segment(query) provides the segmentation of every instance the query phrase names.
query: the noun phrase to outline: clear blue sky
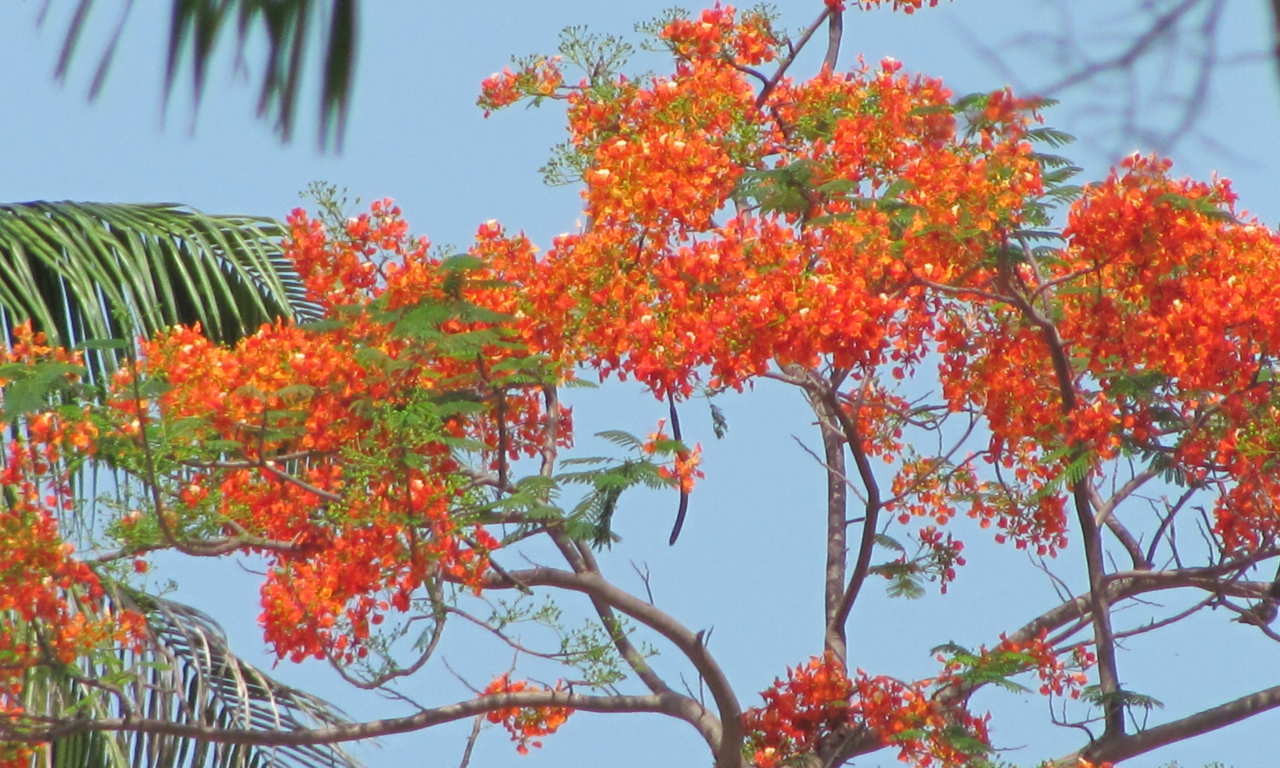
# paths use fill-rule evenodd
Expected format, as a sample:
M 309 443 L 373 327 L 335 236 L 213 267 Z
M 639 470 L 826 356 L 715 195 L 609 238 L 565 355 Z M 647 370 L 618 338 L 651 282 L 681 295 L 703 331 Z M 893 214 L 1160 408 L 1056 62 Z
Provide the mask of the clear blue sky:
M 295 143 L 283 147 L 253 114 L 258 61 L 248 56 L 249 76 L 235 72 L 230 44 L 214 68 L 198 115 L 182 90 L 163 119 L 159 110 L 168 2 L 136 3 L 106 89 L 94 105 L 84 99 L 98 53 L 122 3 L 101 1 L 69 82 L 60 89 L 51 78 L 67 17 L 76 3 L 62 0 L 41 30 L 34 27 L 39 2 L 7 3 L 0 24 L 0 201 L 71 200 L 186 203 L 210 213 L 247 213 L 283 218 L 311 180 L 327 180 L 367 200 L 394 196 L 416 232 L 464 247 L 477 224 L 493 217 L 543 243 L 578 225 L 577 191 L 544 187 L 537 172 L 562 134 L 558 110 L 507 111 L 485 120 L 474 104 L 480 81 L 516 54 L 552 51 L 560 28 L 574 23 L 621 35 L 660 12 L 671 0 L 448 3 L 364 0 L 355 98 L 342 155 L 317 153 L 311 100 L 306 99 Z M 705 415 L 689 405 L 689 432 L 705 446 L 707 481 L 698 487 L 683 538 L 675 549 L 665 547 L 675 501 L 667 496 L 637 498 L 620 510 L 618 528 L 625 539 L 607 558 L 609 572 L 627 588 L 642 589 L 629 562 L 649 565 L 656 602 L 696 629 L 715 628 L 711 643 L 748 706 L 774 677 L 821 650 L 821 471 L 791 437 L 817 442 L 798 396 L 762 386 L 750 395 L 726 400 L 731 436 L 715 443 Z M 960 525 L 970 561 L 948 598 L 890 602 L 873 588 L 854 613 L 852 662 L 871 671 L 913 677 L 935 671 L 927 649 L 946 641 L 988 645 L 1055 603 L 1051 584 L 1018 553 Z M 1007 42 L 1061 27 L 1049 5 L 1029 0 L 960 0 L 913 16 L 849 13 L 843 63 L 861 51 L 870 62 L 891 54 L 911 69 L 942 77 L 956 93 L 1053 81 L 1056 70 L 1044 39 L 1009 48 Z M 1257 60 L 1224 66 L 1199 131 L 1172 151 L 1178 170 L 1203 177 L 1215 171 L 1234 179 L 1243 205 L 1274 226 L 1280 218 L 1280 115 L 1273 71 Z M 1248 629 L 1214 615 L 1179 632 L 1133 643 L 1120 661 L 1129 686 L 1165 701 L 1168 715 L 1186 714 L 1275 682 L 1277 651 Z M 519 758 L 499 728 L 486 733 L 473 756 L 473 767 L 707 765 L 707 751 L 688 726 L 655 718 L 578 715 L 541 750 Z M 179 596 L 217 616 L 243 656 L 269 668 L 254 621 L 258 610 L 253 579 L 229 561 L 161 569 L 184 584 Z M 1280 714 L 1273 712 L 1221 732 L 1129 762 L 1136 768 L 1155 768 L 1175 759 L 1191 768 L 1215 759 L 1238 768 L 1270 768 Z M 1044 726 L 1046 702 L 1038 697 L 983 693 L 975 705 L 996 711 L 996 744 L 1022 748 L 1004 757 L 1027 766 L 1079 746 L 1079 733 Z M 1115 132 L 1097 92 L 1067 91 L 1049 122 L 1091 140 L 1068 150 L 1094 179 L 1105 173 L 1111 154 L 1139 148 Z M 614 426 L 646 434 L 664 409 L 636 389 L 614 387 L 576 396 L 580 435 Z M 371 768 L 396 765 L 457 766 L 469 723 L 435 733 L 387 738 L 381 748 L 355 748 Z M 406 713 L 405 706 L 357 697 L 314 665 L 278 667 L 278 677 L 336 700 L 358 719 Z M 1232 2 L 1223 23 L 1224 59 L 1266 49 L 1264 2 Z M 453 667 L 481 685 L 508 664 L 510 653 L 481 637 L 464 634 L 442 652 Z M 1124 39 L 1115 0 L 1078 0 L 1079 34 L 1100 43 Z M 466 693 L 442 668 L 411 682 L 404 691 L 422 704 L 447 703 Z M 778 6 L 790 28 L 809 23 L 821 6 L 818 0 L 781 0 Z M 1079 590 L 1078 550 L 1069 548 L 1055 568 Z M 858 765 L 897 765 L 888 751 Z M 1157 60 L 1146 71 L 1150 83 L 1166 77 Z M 667 672 L 678 669 L 670 652 L 655 663 Z M 1005 69 L 994 65 L 989 50 L 1005 50 Z

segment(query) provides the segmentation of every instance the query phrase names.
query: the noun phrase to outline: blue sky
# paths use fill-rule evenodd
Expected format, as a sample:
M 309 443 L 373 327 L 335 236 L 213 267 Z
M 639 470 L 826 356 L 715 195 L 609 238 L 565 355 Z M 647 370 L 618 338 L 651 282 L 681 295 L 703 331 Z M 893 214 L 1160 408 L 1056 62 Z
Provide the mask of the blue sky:
M 136 3 L 103 95 L 92 105 L 85 98 L 99 50 L 122 3 L 102 0 L 68 82 L 60 88 L 51 77 L 72 2 L 62 0 L 39 30 L 34 24 L 41 2 L 9 3 L 0 29 L 0 201 L 71 200 L 186 203 L 210 213 L 246 213 L 284 218 L 310 181 L 325 180 L 367 200 L 393 196 L 416 231 L 441 244 L 466 245 L 479 222 L 495 218 L 541 243 L 578 225 L 577 191 L 543 186 L 537 172 L 563 130 L 558 109 L 508 110 L 486 120 L 474 105 L 480 81 L 517 54 L 552 51 L 561 27 L 584 24 L 594 31 L 629 34 L 633 23 L 655 17 L 671 0 L 450 3 L 364 0 L 356 89 L 342 154 L 318 153 L 309 98 L 294 143 L 281 146 L 267 124 L 255 120 L 257 61 L 250 55 L 239 72 L 229 44 L 214 68 L 198 113 L 181 88 L 163 116 L 160 107 L 168 2 Z M 620 543 L 607 558 L 609 572 L 628 589 L 643 589 L 630 563 L 648 565 L 657 602 L 696 629 L 714 628 L 712 645 L 748 706 L 773 678 L 821 649 L 821 471 L 792 438 L 818 442 L 798 395 L 766 386 L 726 400 L 730 438 L 716 443 L 697 404 L 687 407 L 690 436 L 704 444 L 708 479 L 699 487 L 679 546 L 666 548 L 675 501 L 667 496 L 638 497 L 619 512 Z M 1063 29 L 1050 4 L 1028 0 L 959 0 L 909 16 L 880 12 L 848 15 L 843 63 L 894 56 L 911 69 L 941 77 L 957 94 L 1015 84 L 1033 89 L 1056 79 L 1055 48 L 1042 34 Z M 927 649 L 942 642 L 989 643 L 1055 603 L 1052 585 L 1024 556 L 960 525 L 970 563 L 947 598 L 889 602 L 873 583 L 851 622 L 853 662 L 870 671 L 912 677 L 935 671 Z M 1267 49 L 1264 3 L 1230 3 L 1223 25 L 1224 61 L 1198 132 L 1172 150 L 1176 170 L 1205 178 L 1215 171 L 1234 180 L 1242 205 L 1273 226 L 1280 220 L 1280 113 L 1273 70 L 1247 54 Z M 1186 714 L 1274 682 L 1274 652 L 1257 634 L 1215 615 L 1169 635 L 1134 641 L 1120 663 L 1137 688 L 1165 701 L 1170 715 Z M 472 766 L 593 766 L 706 765 L 707 751 L 689 727 L 654 717 L 616 718 L 579 714 L 541 750 L 521 759 L 498 728 L 484 734 Z M 161 568 L 184 585 L 178 596 L 217 616 L 243 656 L 263 665 L 253 576 L 228 560 Z M 1004 758 L 1027 765 L 1079 746 L 1079 732 L 1044 726 L 1047 702 L 1035 696 L 984 693 L 975 704 L 996 711 L 996 743 L 1014 750 Z M 1274 734 L 1280 714 L 1274 713 L 1125 764 L 1153 768 L 1176 759 L 1186 768 L 1217 760 L 1242 768 L 1274 765 Z M 1098 179 L 1116 154 L 1142 148 L 1117 132 L 1106 92 L 1079 89 L 1065 92 L 1048 122 L 1088 139 L 1066 151 Z M 574 395 L 580 435 L 615 427 L 646 434 L 665 409 L 636 388 L 614 386 Z M 394 765 L 457 766 L 469 723 L 435 733 L 386 738 L 381 747 L 355 749 L 371 768 Z M 357 718 L 406 713 L 404 705 L 356 696 L 315 665 L 284 665 L 277 676 L 331 698 Z M 453 667 L 480 685 L 507 666 L 511 654 L 487 639 L 465 633 L 442 652 Z M 1112 0 L 1080 0 L 1073 5 L 1079 34 L 1102 51 L 1124 39 L 1127 22 Z M 411 682 L 405 692 L 426 705 L 450 702 L 466 692 L 440 668 Z M 778 2 L 786 26 L 807 25 L 822 4 L 816 0 Z M 1155 61 L 1144 70 L 1148 82 L 1178 82 L 1186 63 Z M 1078 551 L 1069 549 L 1053 569 L 1079 588 Z M 889 751 L 857 764 L 897 765 Z M 1156 124 L 1172 113 L 1157 103 L 1147 117 Z M 670 652 L 654 663 L 678 670 Z M 583 452 L 599 449 L 584 436 Z

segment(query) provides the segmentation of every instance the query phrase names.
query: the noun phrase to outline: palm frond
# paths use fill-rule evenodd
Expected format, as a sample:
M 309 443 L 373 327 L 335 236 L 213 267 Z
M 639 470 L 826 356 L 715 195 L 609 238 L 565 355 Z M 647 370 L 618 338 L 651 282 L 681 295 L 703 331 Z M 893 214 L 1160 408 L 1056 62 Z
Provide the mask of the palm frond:
M 285 229 L 274 220 L 242 216 L 210 216 L 176 204 L 108 204 L 61 202 L 36 202 L 0 205 L 0 320 L 7 329 L 28 318 L 58 344 L 71 346 L 89 339 L 129 339 L 177 324 L 200 322 L 207 336 L 229 343 L 278 317 L 315 318 L 317 309 L 305 301 L 305 291 L 279 248 Z
M 323 62 L 319 111 L 319 137 L 321 146 L 341 145 L 353 85 L 357 36 L 358 0 L 173 0 L 165 84 L 166 99 L 172 92 L 185 57 L 189 54 L 192 88 L 198 105 L 206 82 L 208 65 L 215 53 L 222 30 L 235 19 L 240 54 L 245 53 L 247 37 L 261 26 L 266 33 L 267 49 L 261 79 L 258 114 L 275 122 L 275 131 L 286 141 L 292 137 L 303 70 L 308 66 L 308 44 L 313 40 L 316 27 L 323 31 Z M 66 32 L 56 75 L 65 79 L 95 0 L 78 0 Z M 100 92 L 132 6 L 128 1 L 100 58 L 89 97 L 93 98 Z
M 131 607 L 146 614 L 152 639 L 141 652 L 103 657 L 73 672 L 45 667 L 32 671 L 24 688 L 27 710 L 56 718 L 81 717 L 101 718 L 122 716 L 127 708 L 137 716 L 176 723 L 232 729 L 303 730 L 351 723 L 343 713 L 323 700 L 274 680 L 233 654 L 220 628 L 210 617 L 189 606 L 153 596 L 117 593 L 116 608 Z M 87 732 L 54 741 L 49 748 L 48 763 L 56 768 L 350 768 L 360 768 L 360 764 L 337 745 L 318 745 L 265 747 L 221 744 L 157 734 Z

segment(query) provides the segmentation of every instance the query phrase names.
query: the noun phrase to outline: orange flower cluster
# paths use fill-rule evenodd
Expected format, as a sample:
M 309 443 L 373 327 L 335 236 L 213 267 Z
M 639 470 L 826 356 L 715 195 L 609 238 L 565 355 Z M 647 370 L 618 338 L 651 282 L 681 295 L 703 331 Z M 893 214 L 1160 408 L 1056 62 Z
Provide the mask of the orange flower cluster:
M 637 82 L 620 77 L 606 89 L 585 81 L 566 90 L 572 144 L 583 160 L 588 230 L 561 236 L 542 259 L 493 267 L 503 277 L 524 283 L 521 311 L 555 329 L 561 347 L 604 372 L 636 377 L 659 394 L 688 395 L 703 377 L 713 386 L 741 386 L 776 363 L 813 363 L 821 357 L 864 372 L 891 360 L 901 377 L 927 353 L 928 334 L 937 322 L 938 299 L 928 296 L 915 275 L 943 282 L 977 275 L 1002 226 L 1019 221 L 1023 204 L 1041 191 L 1039 168 L 1021 137 L 1028 113 L 1011 100 L 971 135 L 959 136 L 947 92 L 938 81 L 902 74 L 896 61 L 846 74 L 827 73 L 801 84 L 784 79 L 771 88 L 761 105 L 744 63 L 777 59 L 779 42 L 764 17 L 725 6 L 670 24 L 660 35 L 677 57 L 674 75 Z M 736 199 L 739 213 L 728 217 L 725 207 Z
M 1170 178 L 1168 161 L 1133 155 L 1103 183 L 1088 187 L 1069 213 L 1065 247 L 1037 267 L 1026 262 L 1007 278 L 1020 282 L 1025 293 L 1052 301 L 1056 331 L 1073 377 L 1066 392 L 1041 329 L 1011 307 L 976 303 L 946 313 L 936 334 L 943 357 L 943 388 L 954 409 L 980 409 L 993 434 L 988 460 L 1007 470 L 1041 508 L 1032 526 L 1011 533 L 1043 542 L 1063 529 L 1060 495 L 1047 493 L 1071 462 L 1087 456 L 1095 467 L 1127 450 L 1167 457 L 1185 484 L 1219 484 L 1216 531 L 1228 548 L 1250 547 L 1280 531 L 1278 466 L 1280 401 L 1274 387 L 1280 331 L 1276 310 L 1280 296 L 1280 236 L 1234 209 L 1235 197 L 1226 181 L 1204 183 Z M 1003 516 L 990 494 L 980 494 L 974 514 Z
M 1048 492 L 1054 479 L 1061 470 L 1060 465 L 1040 460 L 1041 454 L 1023 447 L 1019 452 L 1006 451 L 998 458 L 986 453 L 981 463 L 994 464 L 1010 472 L 1003 482 L 982 480 L 975 469 L 976 457 L 970 457 L 959 466 L 944 466 L 935 459 L 923 459 L 908 455 L 900 464 L 892 485 L 894 498 L 885 508 L 898 514 L 898 523 L 906 525 L 914 518 L 931 518 L 939 525 L 945 525 L 961 512 L 977 520 L 983 529 L 997 526 L 996 540 L 1001 543 L 1011 539 L 1018 549 L 1032 548 L 1038 554 L 1051 556 L 1067 544 L 1067 518 L 1062 494 Z
M 459 512 L 457 502 L 469 479 L 454 446 L 463 440 L 480 441 L 490 469 L 513 456 L 534 454 L 543 444 L 545 428 L 535 393 L 528 387 L 498 388 L 496 368 L 523 358 L 494 314 L 481 322 L 466 315 L 502 310 L 511 301 L 480 274 L 462 276 L 428 255 L 426 240 L 411 240 L 398 209 L 385 200 L 335 234 L 296 211 L 286 249 L 313 300 L 326 310 L 330 323 L 315 329 L 283 324 L 266 326 L 231 349 L 216 347 L 192 328 L 177 328 L 144 345 L 142 369 L 117 375 L 112 404 L 127 437 L 158 411 L 155 430 L 184 469 L 168 513 L 179 536 L 214 526 L 228 535 L 248 537 L 244 549 L 266 553 L 273 564 L 262 590 L 264 634 L 279 656 L 330 658 L 346 662 L 365 656 L 368 636 L 389 610 L 408 611 L 414 592 L 431 579 L 446 579 L 477 590 L 498 541 Z M 138 401 L 133 383 L 162 375 L 167 388 L 154 402 Z M 510 427 L 500 447 L 494 421 L 499 405 Z M 529 248 L 523 241 L 508 241 L 510 249 Z
M 476 104 L 485 109 L 486 116 L 494 110 L 501 109 L 527 97 L 549 97 L 554 95 L 564 80 L 559 68 L 559 56 L 550 58 L 535 58 L 521 63 L 514 72 L 508 67 L 501 73 L 496 73 L 482 82 L 482 92 Z
M 697 480 L 705 477 L 704 473 L 697 469 L 701 461 L 701 445 L 697 444 L 690 450 L 677 449 L 669 466 L 659 466 L 659 475 L 678 487 L 685 493 L 691 492 Z M 671 442 L 671 438 L 664 432 L 665 418 L 658 422 L 658 428 L 641 447 L 641 452 L 646 455 L 666 454 L 670 452 L 662 450 L 663 444 Z
M 956 578 L 955 568 L 964 566 L 966 562 L 961 553 L 964 548 L 963 542 L 957 540 L 949 533 L 945 535 L 933 526 L 927 526 L 919 530 L 918 536 L 922 546 L 930 552 L 929 559 L 937 570 L 940 590 L 943 594 L 947 594 L 948 584 Z
M 662 37 L 682 65 L 696 67 L 698 62 L 716 58 L 740 66 L 756 66 L 776 59 L 779 40 L 766 16 L 755 11 L 747 12 L 738 21 L 734 7 L 717 5 L 713 8 L 703 10 L 697 18 L 679 18 L 672 21 L 662 32 Z
M 939 679 L 939 686 L 959 681 L 961 669 L 970 672 L 989 670 L 1004 676 L 1034 669 L 1041 683 L 1039 691 L 1042 695 L 1068 696 L 1073 699 L 1079 698 L 1082 688 L 1089 680 L 1084 670 L 1091 668 L 1097 661 L 1091 652 L 1078 647 L 1072 650 L 1070 658 L 1065 660 L 1045 642 L 1045 632 L 1038 637 L 1021 643 L 1012 641 L 1002 635 L 1000 644 L 989 651 L 984 645 L 976 653 L 977 661 L 968 660 L 964 663 L 939 655 L 938 660 L 945 663 L 945 668 Z M 1016 660 L 1016 668 L 1008 668 L 1011 654 Z
M 97 573 L 74 556 L 74 547 L 62 537 L 58 520 L 75 509 L 68 458 L 92 452 L 97 430 L 84 412 L 73 407 L 27 414 L 20 422 L 21 428 L 10 428 L 0 478 L 6 497 L 0 513 L 0 617 L 0 719 L 17 723 L 22 719 L 22 683 L 30 668 L 73 664 L 82 656 L 114 646 L 136 647 L 146 633 L 144 618 L 132 611 L 114 613 L 102 603 L 105 593 Z M 12 347 L 0 351 L 0 364 L 5 370 L 0 382 L 10 393 L 47 373 L 53 378 L 75 383 L 80 355 L 46 347 L 43 334 L 33 333 L 29 322 L 15 327 Z M 7 745 L 0 748 L 0 764 L 22 764 L 29 751 Z M 16 405 L 6 397 L 5 408 Z
M 902 760 L 920 766 L 965 766 L 974 755 L 951 742 L 957 732 L 983 743 L 987 743 L 986 721 L 958 708 L 945 706 L 924 692 L 930 681 L 909 685 L 887 677 L 871 677 L 859 669 L 855 678 L 849 678 L 843 665 L 830 653 L 813 658 L 807 665 L 788 670 L 788 680 L 777 680 L 772 688 L 761 693 L 766 705 L 746 712 L 745 725 L 748 735 L 748 754 L 758 768 L 774 768 L 796 757 L 818 751 L 831 739 L 845 739 L 851 730 L 865 729 L 879 738 L 882 744 L 897 747 Z
M 1069 219 L 1070 259 L 1061 269 L 1089 272 L 1078 282 L 1088 289 L 1064 298 L 1067 326 L 1103 391 L 1096 396 L 1109 434 L 1093 439 L 1101 454 L 1119 442 L 1168 452 L 1191 481 L 1224 480 L 1232 489 L 1218 499 L 1216 531 L 1228 547 L 1250 547 L 1280 531 L 1275 511 L 1280 489 L 1275 470 L 1280 437 L 1275 428 L 1280 407 L 1273 380 L 1280 340 L 1280 235 L 1234 210 L 1235 196 L 1226 180 L 1203 183 L 1169 178 L 1169 161 L 1133 156 L 1104 183 L 1090 188 Z
M 529 747 L 542 748 L 542 742 L 535 739 L 554 733 L 564 724 L 573 710 L 561 707 L 534 707 L 516 708 L 512 707 L 490 711 L 486 716 L 488 722 L 503 725 L 517 744 L 517 752 L 528 755 Z M 484 694 L 511 693 L 529 690 L 552 690 L 545 688 L 540 688 L 525 681 L 513 681 L 505 674 L 493 680 L 485 689 Z

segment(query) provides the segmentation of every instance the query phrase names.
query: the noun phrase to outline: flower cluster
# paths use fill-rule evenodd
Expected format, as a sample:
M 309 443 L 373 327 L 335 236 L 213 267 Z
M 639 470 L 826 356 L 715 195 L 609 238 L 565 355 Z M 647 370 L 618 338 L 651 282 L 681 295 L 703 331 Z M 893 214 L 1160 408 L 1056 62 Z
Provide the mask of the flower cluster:
M 966 679 L 990 679 L 994 677 L 1009 677 L 1034 670 L 1041 683 L 1038 691 L 1043 695 L 1068 696 L 1073 699 L 1079 698 L 1082 688 L 1089 681 L 1085 671 L 1097 662 L 1092 652 L 1076 647 L 1066 659 L 1045 641 L 1046 633 L 1042 632 L 1038 637 L 1021 641 L 1014 641 L 1002 635 L 1000 643 L 992 650 L 982 646 L 976 653 L 958 652 L 949 658 L 940 654 L 937 659 L 944 663 L 944 671 L 939 677 L 939 685 L 962 683 Z
M 697 444 L 691 449 L 687 449 L 680 443 L 671 439 L 664 431 L 665 419 L 659 421 L 657 430 L 649 435 L 647 440 L 641 447 L 641 452 L 648 456 L 659 456 L 668 455 L 672 456 L 670 463 L 659 467 L 659 475 L 676 486 L 684 493 L 691 492 L 697 480 L 706 477 L 698 467 L 701 462 L 701 445 Z
M 567 719 L 573 710 L 562 707 L 510 707 L 490 711 L 486 716 L 488 722 L 503 725 L 517 744 L 517 752 L 528 755 L 529 747 L 541 748 L 542 744 L 537 738 L 554 733 Z M 513 681 L 505 674 L 493 680 L 485 689 L 484 694 L 512 693 L 524 691 L 547 690 L 524 681 Z
M 298 660 L 310 656 L 348 662 L 366 656 L 368 636 L 390 611 L 408 611 L 416 589 L 439 578 L 479 590 L 498 541 L 459 510 L 461 489 L 468 481 L 456 445 L 470 440 L 491 468 L 542 449 L 549 426 L 541 416 L 539 392 L 528 376 L 537 366 L 499 314 L 511 304 L 508 290 L 428 256 L 428 242 L 411 238 L 397 206 L 381 200 L 335 233 L 299 211 L 290 218 L 291 236 L 285 247 L 313 301 L 327 313 L 328 324 L 314 329 L 280 323 L 264 327 L 229 350 L 212 344 L 195 328 L 176 328 L 145 344 L 140 365 L 115 377 L 111 418 L 121 429 L 109 437 L 126 464 L 143 427 L 178 463 L 171 477 L 173 497 L 161 513 L 179 539 L 216 530 L 267 556 L 272 565 L 262 591 L 264 633 L 278 655 Z M 140 400 L 136 393 L 156 376 L 167 384 L 155 401 Z M 570 425 L 566 417 L 554 438 L 567 442 Z M 524 378 L 508 380 L 502 365 L 516 366 Z M 521 241 L 505 241 L 512 250 L 528 246 Z
M 0 349 L 0 365 L 5 370 L 0 385 L 7 389 L 2 407 L 18 418 L 18 426 L 7 429 L 0 479 L 6 498 L 0 510 L 0 611 L 6 620 L 0 623 L 0 717 L 18 723 L 23 713 L 23 682 L 32 667 L 72 665 L 81 657 L 102 649 L 136 647 L 146 635 L 145 620 L 134 611 L 112 611 L 105 602 L 105 590 L 97 573 L 75 556 L 74 546 L 66 541 L 58 521 L 75 510 L 69 459 L 92 452 L 97 429 L 83 409 L 72 406 L 23 414 L 22 410 L 42 403 L 45 394 L 31 388 L 42 380 L 74 385 L 82 362 L 79 355 L 48 347 L 42 334 L 34 333 L 29 322 L 13 328 L 14 340 L 9 349 Z M 0 764 L 11 758 L 20 762 L 25 752 L 6 754 L 0 746 Z M 33 402 L 21 403 L 22 395 Z
M 636 377 L 660 395 L 688 396 L 701 378 L 713 386 L 741 387 L 776 363 L 808 365 L 826 356 L 837 366 L 866 371 L 890 362 L 903 377 L 924 357 L 937 321 L 938 302 L 919 287 L 919 279 L 980 281 L 987 254 L 999 241 L 999 229 L 1021 221 L 1023 205 L 1041 192 L 1040 169 L 1021 133 L 1029 119 L 1027 104 L 995 96 L 980 129 L 960 135 L 948 92 L 937 80 L 907 76 L 894 61 L 844 74 L 827 73 L 802 84 L 783 79 L 762 97 L 737 59 L 775 56 L 777 43 L 758 18 L 727 6 L 669 24 L 660 35 L 678 56 L 675 74 L 637 82 L 620 76 L 607 89 L 585 83 L 567 91 L 571 144 L 581 164 L 589 229 L 560 236 L 542 259 L 493 267 L 502 278 L 524 283 L 520 311 L 545 323 L 564 349 L 605 373 Z M 728 203 L 737 202 L 738 215 L 726 215 Z
M 680 61 L 690 66 L 696 66 L 701 62 L 717 59 L 739 66 L 756 66 L 777 59 L 778 47 L 781 41 L 766 15 L 755 11 L 748 11 L 739 18 L 733 6 L 718 6 L 703 10 L 697 18 L 677 18 L 662 30 L 661 37 Z
M 952 534 L 944 534 L 933 526 L 926 526 L 919 531 L 918 536 L 921 544 L 928 554 L 925 559 L 936 573 L 942 594 L 947 594 L 948 584 L 956 579 L 956 568 L 966 565 L 965 558 L 960 554 L 964 548 L 963 542 L 955 539 Z
M 745 725 L 748 735 L 748 756 L 758 768 L 773 768 L 801 755 L 814 753 L 832 742 L 863 730 L 882 744 L 898 748 L 901 759 L 923 767 L 935 765 L 960 768 L 972 760 L 971 743 L 962 748 L 953 742 L 958 734 L 986 744 L 986 721 L 944 704 L 925 693 L 930 680 L 911 685 L 884 676 L 872 677 L 860 670 L 850 679 L 843 665 L 830 652 L 812 659 L 804 666 L 788 670 L 787 680 L 776 680 L 774 686 L 761 694 L 766 704 L 745 714 Z
M 481 86 L 481 95 L 476 103 L 485 110 L 486 117 L 492 111 L 509 106 L 524 98 L 539 98 L 555 96 L 558 88 L 562 85 L 563 77 L 559 67 L 560 57 L 535 57 L 518 63 L 515 72 L 509 67 L 485 79 Z

